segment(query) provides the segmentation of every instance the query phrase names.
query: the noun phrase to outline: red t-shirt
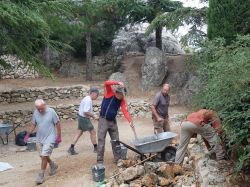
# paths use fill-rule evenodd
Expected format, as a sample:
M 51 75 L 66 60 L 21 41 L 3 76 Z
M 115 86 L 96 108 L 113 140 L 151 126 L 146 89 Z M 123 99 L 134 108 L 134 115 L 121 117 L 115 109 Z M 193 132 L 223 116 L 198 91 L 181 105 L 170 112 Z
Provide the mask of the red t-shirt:
M 189 121 L 197 125 L 202 126 L 203 123 L 207 124 L 207 123 L 211 122 L 212 127 L 216 129 L 220 129 L 221 127 L 221 122 L 219 117 L 216 113 L 211 110 L 202 109 L 198 111 L 190 114 L 190 115 L 187 116 L 186 121 Z

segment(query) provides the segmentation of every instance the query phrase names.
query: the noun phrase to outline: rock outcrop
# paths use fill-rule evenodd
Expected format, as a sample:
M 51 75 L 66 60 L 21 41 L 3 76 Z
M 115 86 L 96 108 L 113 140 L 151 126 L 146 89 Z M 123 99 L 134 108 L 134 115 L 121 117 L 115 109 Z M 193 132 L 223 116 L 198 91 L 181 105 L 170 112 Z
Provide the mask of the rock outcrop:
M 115 37 L 115 38 L 112 43 L 112 46 L 109 52 L 113 58 L 114 66 L 114 71 L 120 71 L 122 72 L 124 70 L 122 66 L 121 62 L 125 56 L 137 56 L 144 55 L 146 52 L 147 48 L 151 47 L 155 47 L 155 35 L 153 34 L 148 35 L 148 36 L 144 34 L 146 29 L 147 28 L 140 25 L 136 25 L 132 27 L 134 28 L 125 29 L 121 29 Z M 184 51 L 182 50 L 180 45 L 176 39 L 171 35 L 167 33 L 163 33 L 162 40 L 162 47 L 163 53 L 178 54 L 184 54 Z
M 165 65 L 164 58 L 164 54 L 162 51 L 155 47 L 150 47 L 146 49 L 145 61 L 141 68 L 142 77 L 141 82 L 141 83 L 143 90 L 144 90 L 161 85 L 166 75 L 167 71 L 167 66 Z
M 113 73 L 109 78 L 109 80 L 122 82 L 125 86 L 128 86 L 128 82 L 126 77 L 123 73 L 117 72 L 115 73 Z

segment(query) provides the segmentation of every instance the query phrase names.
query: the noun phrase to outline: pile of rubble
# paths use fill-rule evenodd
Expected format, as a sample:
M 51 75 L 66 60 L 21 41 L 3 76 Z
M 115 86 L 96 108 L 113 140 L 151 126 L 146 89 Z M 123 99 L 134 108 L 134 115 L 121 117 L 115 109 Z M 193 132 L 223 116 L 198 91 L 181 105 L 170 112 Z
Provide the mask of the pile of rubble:
M 195 186 L 196 179 L 191 166 L 189 170 L 184 169 L 179 165 L 173 164 L 171 163 L 169 164 L 165 162 L 154 162 L 150 161 L 143 163 L 139 161 L 135 160 L 123 160 L 119 165 L 118 163 L 119 169 L 113 174 L 117 176 L 109 180 L 107 184 L 103 185 L 106 187 L 139 187 L 146 186 L 144 187 L 171 186 L 178 186 L 182 187 L 187 186 Z

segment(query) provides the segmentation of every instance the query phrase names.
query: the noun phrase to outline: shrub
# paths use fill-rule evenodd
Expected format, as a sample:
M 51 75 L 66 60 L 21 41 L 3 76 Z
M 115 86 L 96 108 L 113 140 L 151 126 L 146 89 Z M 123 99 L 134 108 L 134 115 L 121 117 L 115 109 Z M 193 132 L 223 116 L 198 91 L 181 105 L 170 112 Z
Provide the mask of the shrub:
M 239 171 L 244 168 L 249 161 L 250 157 L 250 78 L 250 38 L 249 34 L 244 36 L 238 36 L 236 40 L 232 44 L 225 46 L 225 40 L 221 38 L 216 39 L 212 41 L 207 41 L 201 49 L 194 56 L 192 60 L 192 68 L 194 64 L 198 67 L 197 72 L 203 83 L 202 88 L 193 101 L 196 106 L 208 108 L 217 111 L 223 120 L 223 128 L 226 135 L 227 135 L 228 141 L 227 145 L 229 149 L 235 146 L 239 146 L 243 147 L 243 151 L 241 154 L 237 164 L 236 171 Z

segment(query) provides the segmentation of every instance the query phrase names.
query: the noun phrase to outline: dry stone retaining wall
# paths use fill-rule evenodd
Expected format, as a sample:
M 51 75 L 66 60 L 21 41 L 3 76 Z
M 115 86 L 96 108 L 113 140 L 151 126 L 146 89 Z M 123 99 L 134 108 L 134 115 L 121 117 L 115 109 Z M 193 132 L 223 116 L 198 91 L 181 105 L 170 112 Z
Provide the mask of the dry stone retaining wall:
M 0 66 L 0 79 L 25 79 L 36 78 L 39 76 L 37 71 L 36 71 L 33 69 L 26 66 L 22 65 L 21 60 L 19 60 L 16 56 L 10 55 L 2 55 L 1 57 L 0 55 L 0 59 L 2 59 L 11 67 L 7 68 L 6 68 L 1 65 Z
M 0 123 L 3 122 L 9 122 L 16 125 L 21 123 L 23 127 L 24 126 L 30 123 L 33 111 L 32 109 L 23 109 L 25 110 L 7 111 L 1 111 L 0 114 Z M 50 107 L 54 108 L 58 115 L 61 120 L 73 120 L 77 119 L 77 114 L 79 106 L 79 104 L 71 104 L 65 105 L 62 104 L 57 106 L 52 106 Z M 134 117 L 141 117 L 150 115 L 150 104 L 145 101 L 139 100 L 141 101 L 136 101 L 129 103 L 128 102 L 128 107 L 130 110 L 131 115 Z M 94 109 L 93 107 L 94 112 L 98 113 L 100 110 L 100 104 L 94 105 Z M 119 112 L 118 117 L 119 117 L 123 116 L 121 112 Z
M 38 98 L 41 98 L 45 100 L 49 100 L 70 99 L 74 99 L 81 98 L 85 95 L 87 94 L 89 88 L 88 87 L 84 87 L 80 85 L 74 85 L 76 86 L 60 87 L 46 87 L 18 89 L 8 91 L 0 92 L 0 104 L 16 103 L 29 102 L 33 101 Z

